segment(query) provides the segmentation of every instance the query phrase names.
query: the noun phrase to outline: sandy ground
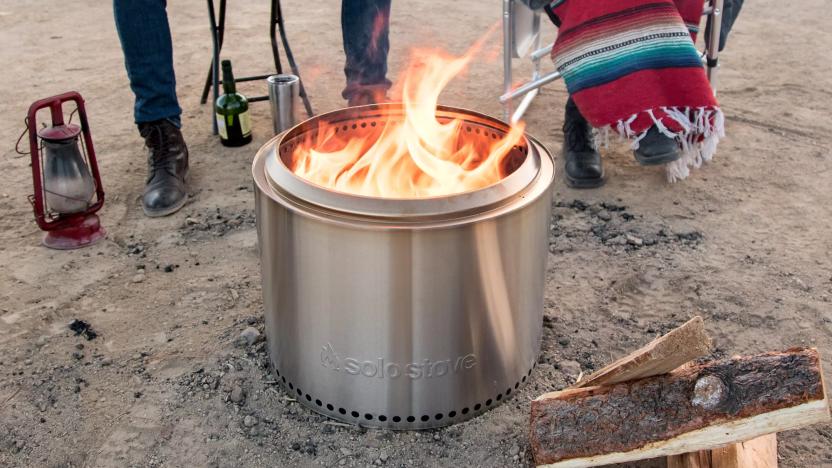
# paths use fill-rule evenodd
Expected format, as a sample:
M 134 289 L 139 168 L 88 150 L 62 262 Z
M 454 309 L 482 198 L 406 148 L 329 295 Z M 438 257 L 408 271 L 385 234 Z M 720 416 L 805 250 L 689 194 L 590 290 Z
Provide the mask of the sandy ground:
M 77 0 L 62 2 L 7 0 L 0 5 L 0 36 L 2 145 L 0 203 L 0 465 L 5 466 L 502 466 L 531 464 L 527 438 L 529 398 L 571 383 L 579 370 L 590 371 L 697 314 L 704 316 L 720 356 L 816 345 L 832 370 L 832 212 L 829 108 L 832 104 L 830 11 L 826 0 L 803 0 L 783 16 L 775 0 L 749 2 L 723 59 L 720 99 L 727 116 L 727 133 L 716 160 L 683 183 L 668 186 L 660 170 L 640 168 L 623 145 L 605 151 L 610 182 L 598 191 L 572 191 L 558 179 L 547 279 L 544 350 L 530 382 L 507 402 L 476 420 L 437 431 L 396 433 L 338 426 L 296 404 L 272 382 L 262 344 L 243 346 L 236 341 L 245 327 L 262 327 L 262 308 L 249 166 L 255 150 L 269 137 L 270 121 L 266 105 L 253 104 L 255 143 L 239 149 L 225 149 L 210 133 L 209 108 L 197 103 L 208 62 L 210 42 L 204 1 L 184 0 L 170 3 L 179 89 L 192 164 L 190 201 L 180 213 L 164 219 L 145 219 L 138 204 L 145 175 L 142 143 L 132 122 L 132 102 L 108 2 Z M 108 198 L 101 215 L 109 233 L 107 240 L 83 251 L 57 252 L 44 249 L 26 197 L 32 191 L 29 163 L 12 151 L 30 101 L 71 89 L 81 91 L 87 102 Z M 429 44 L 460 52 L 500 17 L 500 1 L 393 2 L 391 77 L 399 72 L 409 47 Z M 341 107 L 342 61 L 338 3 L 286 0 L 287 28 L 317 111 Z M 267 2 L 249 2 L 230 16 L 225 51 L 240 75 L 268 72 Z M 448 90 L 443 101 L 499 115 L 500 60 L 482 60 Z M 832 466 L 832 425 L 782 433 L 778 448 L 783 467 Z M 529 131 L 557 152 L 565 91 L 560 83 L 547 87 L 528 114 Z M 89 342 L 71 333 L 66 325 L 74 317 L 90 322 L 101 336 Z M 248 84 L 241 91 L 259 95 L 262 85 Z M 626 235 L 642 238 L 644 246 L 628 245 Z M 496 35 L 488 44 L 495 53 L 500 41 Z

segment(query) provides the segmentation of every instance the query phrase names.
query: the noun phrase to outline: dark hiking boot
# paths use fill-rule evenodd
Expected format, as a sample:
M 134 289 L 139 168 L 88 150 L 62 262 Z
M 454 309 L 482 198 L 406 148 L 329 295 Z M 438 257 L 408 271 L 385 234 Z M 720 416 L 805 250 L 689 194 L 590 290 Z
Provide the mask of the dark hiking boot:
M 565 176 L 567 184 L 574 188 L 595 188 L 603 185 L 605 181 L 603 167 L 600 153 L 594 148 L 591 127 L 579 111 L 573 100 L 569 98 L 566 104 L 565 115 L 563 127 L 564 139 L 563 153 L 565 161 Z
M 646 135 L 639 141 L 639 148 L 634 151 L 635 159 L 642 165 L 646 166 L 663 164 L 677 160 L 681 157 L 679 145 L 676 140 L 661 133 L 655 125 L 648 130 Z
M 188 170 L 188 150 L 179 128 L 166 119 L 157 121 L 139 124 L 140 135 L 145 139 L 145 145 L 148 150 L 148 173 L 142 203 L 145 214 L 150 217 L 157 217 L 169 215 L 179 210 L 187 202 L 187 195 L 185 181 Z

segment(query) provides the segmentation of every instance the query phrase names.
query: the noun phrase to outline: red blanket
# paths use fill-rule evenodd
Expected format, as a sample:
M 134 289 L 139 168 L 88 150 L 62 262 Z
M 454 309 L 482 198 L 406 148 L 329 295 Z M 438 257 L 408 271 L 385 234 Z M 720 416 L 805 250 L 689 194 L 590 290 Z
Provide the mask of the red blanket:
M 556 66 L 563 76 L 569 92 L 583 115 L 597 129 L 611 129 L 630 139 L 635 149 L 648 129 L 655 125 L 661 131 L 679 142 L 684 157 L 668 165 L 668 177 L 672 181 L 686 177 L 690 167 L 697 167 L 712 157 L 719 139 L 723 134 L 724 119 L 712 92 L 698 52 L 693 44 L 703 9 L 704 0 L 556 0 L 548 6 L 549 14 L 559 25 L 559 34 L 551 54 Z

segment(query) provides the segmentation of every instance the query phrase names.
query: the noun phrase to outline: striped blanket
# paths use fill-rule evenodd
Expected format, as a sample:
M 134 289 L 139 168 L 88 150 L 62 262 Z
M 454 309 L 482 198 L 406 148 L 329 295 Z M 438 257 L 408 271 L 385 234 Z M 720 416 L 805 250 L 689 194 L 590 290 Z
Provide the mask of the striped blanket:
M 724 135 L 724 118 L 715 99 L 694 42 L 703 9 L 704 0 L 554 0 L 547 8 L 550 17 L 560 29 L 551 55 L 566 84 L 568 91 L 583 115 L 602 135 L 612 130 L 629 139 L 636 150 L 640 140 L 652 126 L 678 141 L 682 150 L 682 158 L 667 165 L 668 179 L 673 181 L 687 177 L 690 167 L 698 167 L 714 155 L 719 138 Z

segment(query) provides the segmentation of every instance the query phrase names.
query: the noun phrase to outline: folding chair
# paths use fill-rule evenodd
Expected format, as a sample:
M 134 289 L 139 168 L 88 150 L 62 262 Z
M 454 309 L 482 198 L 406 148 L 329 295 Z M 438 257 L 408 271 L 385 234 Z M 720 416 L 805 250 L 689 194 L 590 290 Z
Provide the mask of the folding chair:
M 503 40 L 504 94 L 500 96 L 499 101 L 504 107 L 504 119 L 514 123 L 520 119 L 536 96 L 540 88 L 562 77 L 558 70 L 541 75 L 541 59 L 550 56 L 554 43 L 540 48 L 540 11 L 533 11 L 517 0 L 503 0 L 503 15 L 502 20 Z M 706 48 L 700 55 L 707 70 L 708 78 L 716 94 L 716 81 L 723 6 L 724 0 L 709 0 L 702 12 L 710 26 L 710 36 L 707 42 L 711 46 Z M 516 87 L 513 86 L 512 69 L 514 59 L 522 59 L 527 57 L 532 61 L 533 72 L 530 80 Z M 512 103 L 521 96 L 522 98 L 516 108 Z
M 199 103 L 206 104 L 210 88 L 213 88 L 213 103 L 218 99 L 221 82 L 219 71 L 220 54 L 223 43 L 226 14 L 226 0 L 219 0 L 219 12 L 215 10 L 214 0 L 207 0 L 213 46 L 211 63 Z M 279 32 L 283 48 L 292 73 L 300 77 L 299 71 L 290 48 L 284 27 L 282 10 L 279 0 L 271 0 L 270 19 L 270 37 L 272 52 L 276 73 L 282 74 L 283 70 L 279 54 L 276 34 Z M 314 115 L 307 95 L 304 88 L 302 79 L 300 82 L 299 93 L 309 118 Z M 265 80 L 270 74 L 260 75 L 235 77 L 235 83 L 248 81 Z M 249 102 L 265 101 L 270 98 L 265 95 L 261 96 L 248 97 Z M 218 134 L 217 123 L 212 111 L 211 114 L 214 135 Z

